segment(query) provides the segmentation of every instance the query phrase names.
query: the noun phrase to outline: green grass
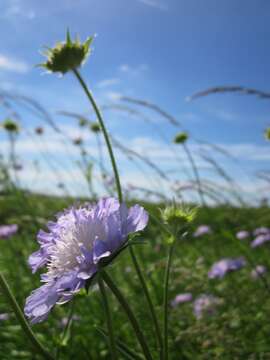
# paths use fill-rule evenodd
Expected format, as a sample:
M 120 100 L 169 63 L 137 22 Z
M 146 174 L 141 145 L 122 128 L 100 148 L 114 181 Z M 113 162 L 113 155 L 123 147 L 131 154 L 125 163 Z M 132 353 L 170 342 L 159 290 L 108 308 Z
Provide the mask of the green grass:
M 234 234 L 241 229 L 251 230 L 259 226 L 270 226 L 269 208 L 234 208 L 222 207 L 200 210 L 191 231 L 185 239 L 177 242 L 174 253 L 169 292 L 170 301 L 178 293 L 191 292 L 195 298 L 202 293 L 212 294 L 222 299 L 215 314 L 196 320 L 193 314 L 192 304 L 183 304 L 169 311 L 169 334 L 170 360 L 191 359 L 270 359 L 270 325 L 269 320 L 270 308 L 269 291 L 260 280 L 255 281 L 251 279 L 250 274 L 254 264 L 262 264 L 270 268 L 269 249 L 267 245 L 257 249 L 250 249 L 249 240 L 238 241 Z M 27 265 L 27 257 L 38 248 L 36 240 L 37 231 L 41 228 L 45 229 L 46 222 L 53 219 L 54 214 L 73 203 L 73 199 L 56 198 L 29 194 L 18 192 L 0 196 L 0 224 L 18 223 L 20 228 L 18 234 L 9 240 L 0 240 L 0 269 L 4 272 L 19 303 L 23 307 L 27 295 L 40 285 L 39 274 L 33 275 Z M 60 359 L 109 359 L 108 345 L 98 329 L 106 329 L 106 323 L 100 294 L 95 285 L 89 289 L 89 295 L 82 294 L 75 297 L 73 303 L 74 313 L 79 319 L 72 322 L 70 329 L 64 335 L 60 323 L 62 318 L 67 317 L 71 308 L 71 303 L 61 306 L 56 306 L 46 321 L 32 327 L 38 338 L 50 352 L 55 353 L 58 346 Z M 150 222 L 148 228 L 138 237 L 146 242 L 140 245 L 136 245 L 135 250 L 143 269 L 160 322 L 162 318 L 162 286 L 166 261 L 167 247 L 165 236 L 154 222 Z M 124 251 L 107 270 L 126 296 L 137 317 L 149 342 L 154 359 L 158 359 L 157 344 L 151 319 L 128 251 Z M 39 359 L 12 314 L 9 320 L 0 321 L 0 359 Z M 139 354 L 140 349 L 125 315 L 112 295 L 108 292 L 116 338 L 122 341 Z M 208 280 L 207 274 L 212 264 L 221 257 L 245 256 L 248 263 L 244 269 L 228 274 L 223 280 Z M 209 224 L 213 229 L 213 234 L 194 239 L 190 234 L 199 224 Z M 0 313 L 11 312 L 1 293 L 0 298 Z M 159 216 L 158 205 L 144 203 L 145 208 Z

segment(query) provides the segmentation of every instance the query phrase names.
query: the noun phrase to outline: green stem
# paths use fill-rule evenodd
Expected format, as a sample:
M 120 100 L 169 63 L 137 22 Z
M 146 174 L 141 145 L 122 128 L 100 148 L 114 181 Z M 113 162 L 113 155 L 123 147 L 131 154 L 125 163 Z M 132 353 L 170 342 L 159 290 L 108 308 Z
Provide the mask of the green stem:
M 192 167 L 195 179 L 196 183 L 197 181 L 198 190 L 202 205 L 205 207 L 206 207 L 206 203 L 205 201 L 203 192 L 200 179 L 199 173 L 194 160 L 190 151 L 188 147 L 185 143 L 183 143 L 183 147 L 189 160 Z
M 164 311 L 163 318 L 163 342 L 164 340 L 163 349 L 163 358 L 164 360 L 168 360 L 168 290 L 170 271 L 171 265 L 173 252 L 174 248 L 174 241 L 170 246 L 169 251 L 166 268 L 165 273 L 164 285 L 163 289 L 164 291 L 163 296 L 164 294 L 163 305 L 163 313 Z
M 148 360 L 153 360 L 146 341 L 139 324 L 135 316 L 128 303 L 121 292 L 118 288 L 114 283 L 110 276 L 104 271 L 104 270 L 100 272 L 103 279 L 107 285 L 113 293 L 122 307 L 126 313 L 133 328 L 140 344 L 145 357 Z
M 1 286 L 3 292 L 10 304 L 15 314 L 17 319 L 26 335 L 32 344 L 36 349 L 43 357 L 45 359 L 53 360 L 54 358 L 42 345 L 39 341 L 35 336 L 28 323 L 23 314 L 5 278 L 3 274 L 1 272 L 0 274 L 0 288 Z
M 117 191 L 120 204 L 121 202 L 122 204 L 122 193 L 120 180 L 118 171 L 113 151 L 107 130 L 106 129 L 101 113 L 96 103 L 94 98 L 83 79 L 77 69 L 73 69 L 73 72 L 76 77 L 81 85 L 94 110 L 97 116 L 99 123 L 100 126 L 103 133 L 106 144 L 109 154 L 115 178 Z
M 144 278 L 142 273 L 138 262 L 133 249 L 131 245 L 130 248 L 130 252 L 136 271 L 140 281 L 142 285 L 143 290 L 146 297 L 151 315 L 154 325 L 156 332 L 158 343 L 161 353 L 162 353 L 163 342 L 159 324 L 157 318 L 155 311 L 149 292 Z
M 117 353 L 115 340 L 114 335 L 111 313 L 107 297 L 106 291 L 103 280 L 99 275 L 98 278 L 98 282 L 100 290 L 102 297 L 107 322 L 109 346 L 112 360 L 116 360 L 117 358 Z

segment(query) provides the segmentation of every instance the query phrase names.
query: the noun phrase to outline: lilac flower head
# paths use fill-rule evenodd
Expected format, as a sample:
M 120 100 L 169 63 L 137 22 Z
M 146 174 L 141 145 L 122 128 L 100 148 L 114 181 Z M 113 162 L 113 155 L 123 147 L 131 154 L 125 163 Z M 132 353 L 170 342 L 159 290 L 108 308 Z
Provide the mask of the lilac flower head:
M 270 233 L 265 233 L 267 234 L 263 234 L 256 236 L 256 238 L 252 241 L 251 246 L 253 248 L 263 245 L 264 243 L 270 241 Z
M 249 233 L 248 231 L 244 230 L 240 231 L 238 231 L 236 235 L 236 238 L 240 240 L 242 240 L 248 238 L 250 234 Z
M 207 225 L 200 225 L 196 230 L 193 235 L 195 237 L 199 237 L 206 234 L 211 234 L 212 232 L 211 228 Z
M 211 279 L 216 278 L 223 278 L 227 272 L 239 270 L 240 269 L 246 265 L 246 262 L 244 258 L 240 257 L 235 259 L 227 258 L 221 260 L 213 264 L 212 268 L 211 269 L 208 273 L 208 277 Z
M 267 270 L 265 266 L 261 265 L 257 265 L 251 272 L 251 277 L 255 280 L 257 279 L 266 272 L 267 272 Z
M 34 323 L 43 321 L 56 303 L 63 303 L 69 301 L 97 272 L 102 260 L 110 261 L 123 246 L 126 242 L 128 234 L 143 230 L 148 223 L 148 214 L 141 206 L 136 205 L 128 209 L 124 203 L 120 204 L 115 198 L 106 198 L 93 205 L 87 204 L 79 208 L 73 207 L 58 215 L 57 221 L 48 223 L 49 232 L 40 231 L 37 238 L 41 248 L 29 257 L 29 264 L 34 272 L 39 268 L 46 265 L 48 271 L 40 276 L 44 285 L 32 292 L 26 300 L 25 311 L 26 316 Z
M 183 294 L 178 294 L 171 302 L 171 306 L 174 307 L 175 307 L 180 304 L 192 301 L 192 297 L 193 298 L 191 293 L 181 293 Z
M 17 224 L 13 224 L 11 225 L 4 225 L 0 226 L 0 240 L 1 238 L 4 239 L 9 238 L 13 235 L 18 231 L 18 226 Z
M 268 234 L 270 233 L 270 229 L 266 227 L 258 227 L 260 228 L 256 228 L 253 232 L 254 237 L 255 236 Z
M 220 304 L 222 300 L 212 295 L 203 294 L 197 298 L 194 303 L 193 308 L 194 314 L 197 319 L 201 319 L 205 313 L 209 315 L 211 315 L 215 312 L 216 308 L 216 306 Z

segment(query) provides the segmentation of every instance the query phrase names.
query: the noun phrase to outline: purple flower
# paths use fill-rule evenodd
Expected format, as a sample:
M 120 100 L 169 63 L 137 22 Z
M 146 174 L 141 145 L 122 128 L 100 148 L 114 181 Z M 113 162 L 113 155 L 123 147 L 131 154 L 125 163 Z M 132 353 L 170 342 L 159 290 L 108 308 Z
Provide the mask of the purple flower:
M 259 235 L 252 241 L 251 246 L 253 248 L 263 245 L 264 243 L 270 241 L 270 233 L 265 233 L 267 234 L 263 234 Z
M 235 259 L 226 258 L 214 263 L 211 269 L 208 273 L 208 277 L 211 279 L 216 278 L 223 278 L 227 272 L 238 270 L 242 268 L 242 267 L 246 265 L 246 262 L 244 258 L 240 257 Z
M 13 224 L 11 225 L 4 225 L 0 226 L 0 240 L 1 238 L 4 239 L 9 238 L 13 235 L 18 231 L 18 226 L 17 224 Z
M 260 228 L 256 228 L 253 232 L 254 237 L 255 236 L 268 234 L 270 233 L 270 229 L 266 227 L 258 227 Z
M 171 301 L 171 306 L 174 307 L 175 307 L 180 304 L 192 301 L 192 297 L 193 298 L 191 293 L 181 293 L 183 294 L 179 294 L 174 298 L 175 299 Z
M 45 284 L 31 293 L 27 299 L 24 311 L 27 317 L 34 323 L 43 321 L 56 303 L 64 303 L 70 300 L 97 272 L 102 260 L 110 261 L 126 243 L 128 234 L 143 230 L 148 223 L 148 214 L 141 206 L 136 205 L 128 209 L 124 203 L 120 204 L 115 198 L 106 198 L 93 205 L 87 204 L 79 208 L 73 207 L 58 215 L 57 221 L 48 223 L 49 232 L 40 231 L 37 238 L 41 248 L 29 257 L 29 263 L 34 273 L 38 268 L 47 265 L 47 272 L 41 275 L 41 280 Z
M 216 306 L 220 304 L 221 303 L 221 299 L 217 298 L 212 295 L 202 294 L 202 295 L 198 297 L 195 301 L 193 305 L 193 308 L 194 314 L 197 319 L 201 319 L 202 318 L 203 314 L 207 313 L 208 315 L 212 315 L 215 311 L 216 310 Z
M 212 232 L 211 228 L 207 225 L 200 225 L 196 230 L 193 235 L 195 237 L 199 237 L 206 234 L 211 234 Z
M 255 280 L 257 279 L 266 272 L 267 272 L 267 270 L 265 266 L 261 265 L 257 265 L 251 272 L 251 277 Z
M 248 238 L 250 234 L 249 233 L 248 231 L 244 230 L 237 232 L 236 237 L 237 239 L 242 240 Z

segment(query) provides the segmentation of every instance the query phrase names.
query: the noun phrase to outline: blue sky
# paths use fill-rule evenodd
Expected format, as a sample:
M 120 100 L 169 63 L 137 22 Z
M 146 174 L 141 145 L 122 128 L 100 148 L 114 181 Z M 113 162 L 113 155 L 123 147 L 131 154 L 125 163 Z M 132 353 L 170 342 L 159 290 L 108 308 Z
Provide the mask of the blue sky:
M 97 34 L 94 44 L 94 50 L 82 72 L 101 105 L 111 103 L 120 95 L 146 99 L 159 105 L 173 114 L 194 137 L 223 146 L 239 158 L 240 167 L 228 164 L 226 159 L 218 158 L 235 179 L 241 177 L 240 166 L 251 174 L 259 170 L 267 170 L 270 157 L 267 144 L 263 137 L 263 131 L 269 124 L 269 101 L 240 95 L 217 95 L 187 102 L 186 97 L 197 91 L 216 85 L 241 85 L 268 91 L 270 53 L 269 43 L 270 27 L 270 3 L 266 0 L 251 1 L 233 0 L 219 1 L 203 0 L 57 0 L 38 1 L 30 0 L 2 0 L 0 6 L 0 28 L 1 34 L 0 57 L 0 88 L 34 97 L 53 114 L 60 109 L 88 113 L 88 105 L 75 80 L 69 75 L 62 78 L 51 75 L 42 75 L 42 71 L 33 66 L 43 60 L 40 51 L 44 45 L 52 46 L 57 40 L 63 40 L 67 26 L 73 34 L 78 33 L 83 41 L 88 35 Z M 107 112 L 106 116 L 110 131 L 124 141 L 134 141 L 139 152 L 141 143 L 161 149 L 163 145 L 154 130 L 141 120 L 132 120 L 125 115 Z M 151 116 L 162 133 L 170 140 L 177 130 L 165 122 L 152 112 L 146 112 Z M 22 110 L 23 125 L 30 128 L 39 124 L 38 120 Z M 61 126 L 72 126 L 72 121 L 58 116 L 57 120 Z M 25 157 L 33 161 L 34 155 L 29 151 Z M 0 138 L 4 144 L 5 139 L 3 133 Z

